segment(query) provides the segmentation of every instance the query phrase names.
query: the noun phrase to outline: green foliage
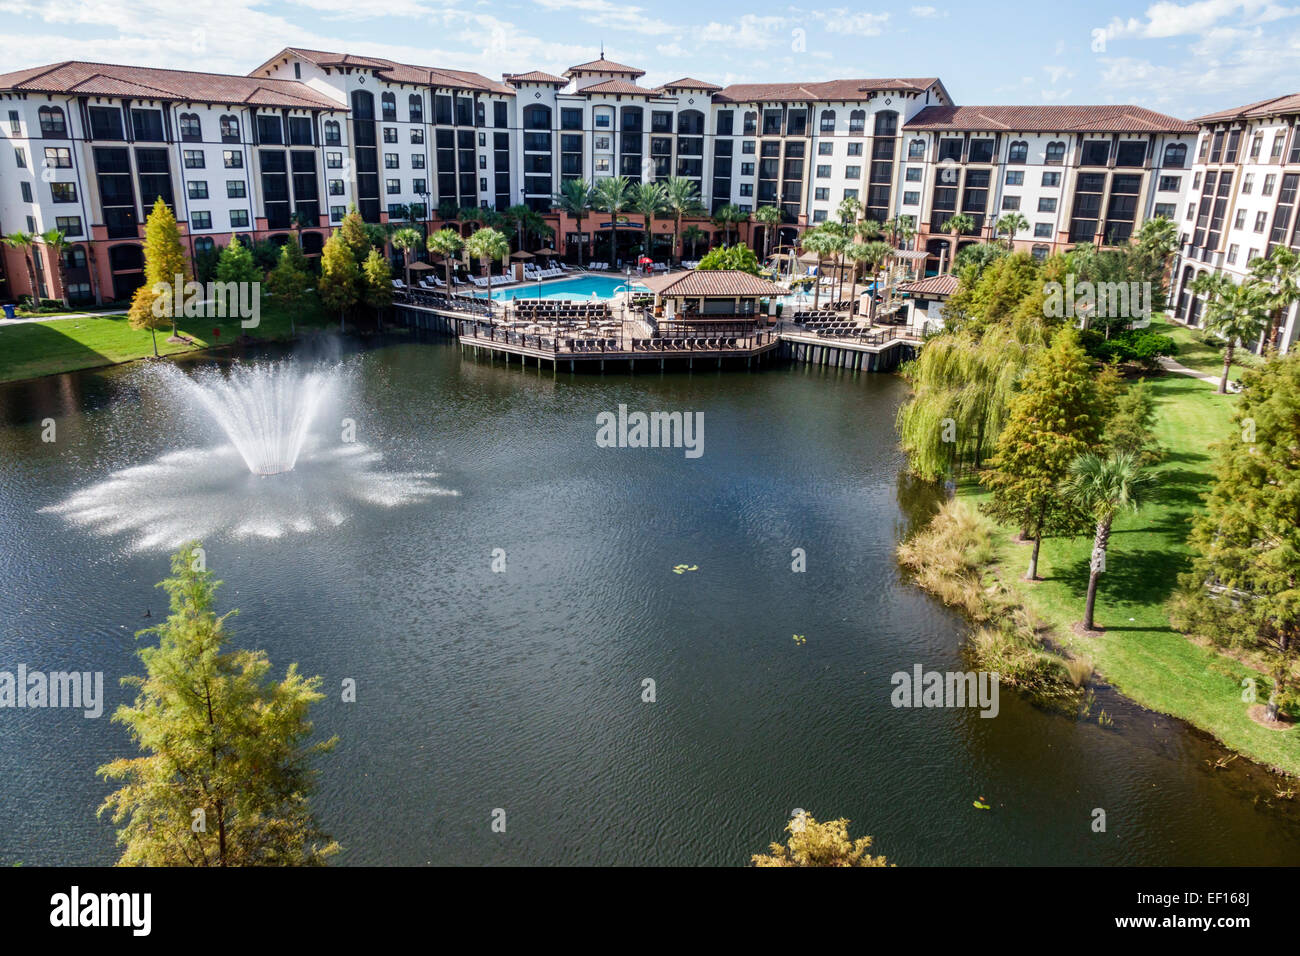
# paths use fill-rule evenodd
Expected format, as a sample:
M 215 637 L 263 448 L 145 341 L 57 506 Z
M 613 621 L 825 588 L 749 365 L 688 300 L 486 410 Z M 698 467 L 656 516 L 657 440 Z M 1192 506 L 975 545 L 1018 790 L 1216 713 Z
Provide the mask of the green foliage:
M 790 835 L 786 844 L 771 843 L 768 854 L 754 854 L 751 859 L 755 867 L 884 867 L 889 865 L 884 856 L 873 856 L 868 853 L 873 841 L 869 835 L 852 841 L 848 834 L 849 819 L 843 818 L 820 823 L 808 814 L 799 814 L 787 824 L 785 830 Z
M 1163 454 L 1155 434 L 1156 408 L 1149 383 L 1143 379 L 1129 385 L 1119 387 L 1111 398 L 1104 403 L 1109 407 L 1100 443 L 1107 450 L 1133 454 L 1144 467 L 1162 460 Z
M 308 271 L 307 261 L 299 245 L 296 240 L 291 240 L 282 247 L 279 261 L 274 269 L 267 275 L 266 282 L 267 291 L 272 300 L 291 314 L 299 307 L 311 284 L 311 277 Z
M 1261 656 L 1274 683 L 1273 705 L 1295 712 L 1300 705 L 1297 674 L 1300 658 L 1300 500 L 1300 355 L 1291 354 L 1244 373 L 1244 390 L 1234 417 L 1238 431 L 1215 447 L 1215 479 L 1206 497 L 1206 510 L 1196 517 L 1189 542 L 1193 556 L 1192 569 L 1181 578 L 1173 616 L 1175 625 L 1212 640 L 1218 646 L 1243 650 Z
M 360 270 L 341 229 L 333 233 L 324 244 L 321 259 L 321 274 L 318 285 L 318 293 L 325 308 L 340 314 L 341 325 L 349 309 L 357 303 L 360 297 Z
M 378 249 L 372 249 L 362 267 L 363 284 L 362 297 L 366 304 L 380 313 L 391 303 L 393 295 L 392 276 L 390 267 L 388 262 Z
M 1135 363 L 1148 370 L 1157 370 L 1160 366 L 1158 359 L 1163 356 L 1170 356 L 1177 353 L 1177 347 L 1172 337 L 1147 329 L 1125 329 L 1113 332 L 1107 337 L 1095 328 L 1091 328 L 1083 333 L 1082 340 L 1089 355 L 1103 362 Z
M 712 249 L 701 259 L 697 268 L 701 270 L 738 270 L 757 275 L 761 272 L 756 253 L 743 243 L 732 246 L 723 246 Z
M 122 682 L 139 690 L 134 704 L 120 706 L 112 719 L 125 726 L 144 756 L 115 760 L 99 768 L 101 777 L 124 783 L 99 808 L 117 823 L 122 865 L 179 866 L 321 865 L 340 848 L 318 826 L 307 803 L 316 777 L 309 765 L 313 756 L 331 750 L 336 740 L 309 744 L 312 728 L 307 712 L 321 698 L 319 678 L 303 678 L 291 663 L 282 682 L 270 678 L 270 664 L 264 652 L 227 649 L 226 616 L 213 611 L 218 583 L 204 567 L 197 543 L 190 543 L 171 557 L 172 576 L 161 583 L 170 596 L 170 614 L 164 623 L 138 634 L 158 637 L 158 644 L 138 651 L 146 673 Z
M 254 261 L 251 250 L 242 242 L 232 241 L 221 252 L 216 269 L 216 279 L 221 282 L 250 283 L 260 281 L 263 274 Z
M 345 246 L 349 251 L 358 267 L 365 259 L 371 247 L 371 241 L 367 233 L 366 224 L 360 215 L 355 206 L 351 206 L 341 222 L 339 228 L 331 235 L 338 235 Z

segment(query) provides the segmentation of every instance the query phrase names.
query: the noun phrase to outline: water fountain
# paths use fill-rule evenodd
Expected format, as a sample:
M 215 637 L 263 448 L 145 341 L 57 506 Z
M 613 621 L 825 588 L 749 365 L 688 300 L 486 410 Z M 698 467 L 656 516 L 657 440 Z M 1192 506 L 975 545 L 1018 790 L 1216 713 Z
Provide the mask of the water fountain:
M 236 538 L 276 538 L 338 527 L 363 506 L 390 508 L 457 492 L 434 485 L 435 472 L 381 470 L 382 454 L 325 425 L 342 419 L 345 409 L 355 414 L 351 392 L 352 367 L 345 363 L 310 366 L 287 361 L 236 365 L 225 373 L 213 366 L 189 375 L 171 364 L 141 368 L 141 393 L 164 401 L 169 419 L 190 439 L 190 447 L 176 447 L 145 463 L 130 463 L 46 510 L 100 534 L 130 534 L 130 550 L 170 549 L 188 540 L 223 534 Z M 207 428 L 217 440 L 215 444 L 193 446 L 193 434 Z

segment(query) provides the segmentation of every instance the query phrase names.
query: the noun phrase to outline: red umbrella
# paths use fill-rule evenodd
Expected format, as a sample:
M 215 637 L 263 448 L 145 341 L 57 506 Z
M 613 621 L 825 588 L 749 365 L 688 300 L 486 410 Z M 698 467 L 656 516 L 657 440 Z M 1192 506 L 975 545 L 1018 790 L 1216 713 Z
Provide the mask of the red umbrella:
M 652 264 L 653 260 L 647 256 L 643 256 L 638 260 L 640 264 Z

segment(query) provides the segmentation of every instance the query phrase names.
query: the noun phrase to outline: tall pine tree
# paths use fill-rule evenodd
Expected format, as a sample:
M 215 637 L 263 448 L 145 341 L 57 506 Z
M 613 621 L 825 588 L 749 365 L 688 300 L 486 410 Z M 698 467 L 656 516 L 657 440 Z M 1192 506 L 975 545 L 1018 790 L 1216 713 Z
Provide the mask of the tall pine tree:
M 166 294 L 157 293 L 151 306 L 159 317 L 169 319 L 172 327 L 172 339 L 176 339 L 176 318 L 184 312 L 183 287 L 192 277 L 190 263 L 181 244 L 178 226 L 170 207 L 158 196 L 146 222 L 144 251 L 145 261 L 145 282 L 150 287 L 164 286 L 173 291 Z M 173 294 L 178 285 L 182 291 L 181 297 Z
M 1034 543 L 1026 578 L 1035 579 L 1043 534 L 1070 530 L 1080 524 L 1079 512 L 1063 500 L 1057 487 L 1069 471 L 1070 462 L 1096 445 L 1100 437 L 1101 415 L 1090 362 L 1073 328 L 1067 327 L 1056 332 L 1050 347 L 1037 355 L 1010 404 L 1008 417 L 982 479 L 993 495 L 985 510 L 996 519 L 1017 525 L 1023 536 Z

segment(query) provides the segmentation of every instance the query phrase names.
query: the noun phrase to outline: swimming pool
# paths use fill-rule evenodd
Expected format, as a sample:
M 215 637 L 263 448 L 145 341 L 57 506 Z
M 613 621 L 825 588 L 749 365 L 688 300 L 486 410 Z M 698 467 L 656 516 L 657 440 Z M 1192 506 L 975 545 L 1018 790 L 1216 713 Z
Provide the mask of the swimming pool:
M 568 299 L 572 300 L 591 299 L 611 299 L 618 292 L 626 291 L 627 279 L 623 276 L 584 275 L 556 281 L 545 281 L 541 283 L 526 280 L 520 284 L 493 290 L 490 295 L 493 300 L 534 299 L 540 298 L 545 299 Z M 476 293 L 477 297 L 483 298 L 484 293 Z

